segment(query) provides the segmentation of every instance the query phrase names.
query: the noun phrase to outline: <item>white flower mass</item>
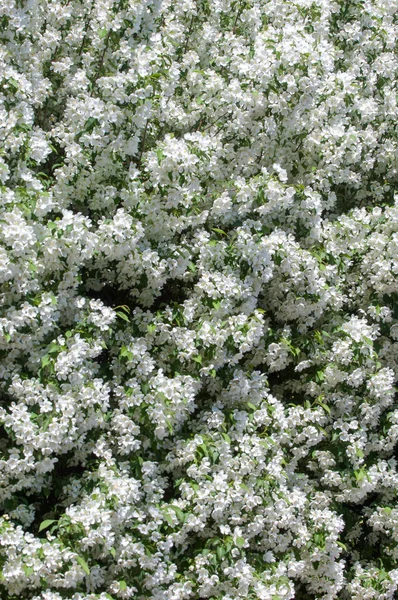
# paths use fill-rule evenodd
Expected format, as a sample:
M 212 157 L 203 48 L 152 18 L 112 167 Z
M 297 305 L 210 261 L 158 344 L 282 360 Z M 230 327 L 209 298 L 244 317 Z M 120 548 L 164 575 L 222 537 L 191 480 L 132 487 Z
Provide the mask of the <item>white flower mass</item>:
M 398 0 L 0 0 L 0 598 L 8 600 L 397 600 L 398 586 Z

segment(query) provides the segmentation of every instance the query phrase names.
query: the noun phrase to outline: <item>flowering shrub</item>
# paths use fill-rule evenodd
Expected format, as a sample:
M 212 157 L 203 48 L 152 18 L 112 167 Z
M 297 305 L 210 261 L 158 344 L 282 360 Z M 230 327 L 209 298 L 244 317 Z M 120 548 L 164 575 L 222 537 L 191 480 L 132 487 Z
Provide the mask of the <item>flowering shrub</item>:
M 0 5 L 0 189 L 2 208 L 0 219 L 0 479 L 0 597 L 9 600 L 245 599 L 274 600 L 393 600 L 398 592 L 398 406 L 395 387 L 398 376 L 398 210 L 397 63 L 398 0 L 4 0 Z

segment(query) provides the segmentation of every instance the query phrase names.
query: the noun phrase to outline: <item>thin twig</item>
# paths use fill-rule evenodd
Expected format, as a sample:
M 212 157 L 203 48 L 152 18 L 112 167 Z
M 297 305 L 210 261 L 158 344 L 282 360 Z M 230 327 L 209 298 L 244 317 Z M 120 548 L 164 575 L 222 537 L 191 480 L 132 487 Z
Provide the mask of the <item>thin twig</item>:
M 98 70 L 97 68 L 97 73 L 96 75 L 94 85 L 97 80 L 100 74 L 103 64 L 106 51 L 108 48 L 109 41 L 111 32 L 112 31 L 110 28 L 109 30 L 106 37 L 105 44 L 100 60 Z
M 214 121 L 205 127 L 202 131 L 205 131 L 214 125 L 218 120 L 223 118 L 229 115 L 229 111 L 222 115 L 215 121 Z
M 192 15 L 190 24 L 186 39 L 183 51 L 183 55 L 186 53 L 190 36 L 192 32 L 193 25 L 194 19 L 194 15 Z
M 237 23 L 237 22 L 242 11 L 242 3 L 240 3 L 233 26 L 232 31 L 233 34 L 235 34 L 235 30 Z
M 81 45 L 78 52 L 78 56 L 81 57 L 86 39 L 87 39 L 87 32 L 88 26 L 90 19 L 94 6 L 95 0 L 93 0 L 88 14 L 88 18 L 84 21 L 85 25 L 84 34 Z
M 147 119 L 145 126 L 142 140 L 141 144 L 141 148 L 137 163 L 137 167 L 140 167 L 141 163 L 141 161 L 144 150 L 146 138 L 148 125 L 149 123 L 149 119 Z

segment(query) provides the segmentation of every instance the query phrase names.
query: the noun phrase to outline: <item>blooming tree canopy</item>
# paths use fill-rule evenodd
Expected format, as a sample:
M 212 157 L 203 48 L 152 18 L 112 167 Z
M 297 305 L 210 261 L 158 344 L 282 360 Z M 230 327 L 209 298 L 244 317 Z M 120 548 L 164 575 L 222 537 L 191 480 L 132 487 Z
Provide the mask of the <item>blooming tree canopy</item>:
M 240 600 L 393 600 L 398 592 L 398 405 L 395 386 L 398 376 L 398 0 L 1 0 L 0 5 L 0 509 L 0 597 L 9 600 Z

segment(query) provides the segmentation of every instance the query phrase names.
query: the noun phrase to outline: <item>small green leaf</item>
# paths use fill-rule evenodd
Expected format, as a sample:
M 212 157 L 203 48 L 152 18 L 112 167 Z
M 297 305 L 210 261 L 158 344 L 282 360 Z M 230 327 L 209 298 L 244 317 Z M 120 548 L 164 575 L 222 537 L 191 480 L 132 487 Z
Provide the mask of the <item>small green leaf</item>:
M 110 554 L 113 556 L 111 557 L 115 557 L 116 553 L 116 551 L 114 547 L 111 547 L 110 550 Z
M 318 401 L 317 404 L 323 408 L 328 414 L 332 414 L 331 413 L 330 407 L 323 402 L 322 401 Z
M 134 355 L 133 354 L 126 346 L 122 346 L 121 350 L 120 351 L 120 357 L 124 357 L 130 360 L 132 359 Z
M 98 119 L 94 117 L 89 117 L 85 123 L 84 127 L 84 131 L 88 133 L 91 133 L 96 125 L 98 125 Z
M 242 548 L 245 544 L 245 539 L 243 537 L 239 536 L 236 539 L 236 546 L 240 548 Z
M 116 315 L 123 320 L 127 322 L 130 322 L 130 320 L 128 316 L 124 313 L 120 311 L 116 311 Z
M 14 89 L 14 92 L 18 90 L 19 86 L 19 84 L 17 80 L 15 78 L 11 77 L 8 80 L 8 85 Z
M 119 586 L 121 591 L 124 591 L 127 587 L 127 585 L 125 581 L 124 580 L 120 580 L 122 581 L 119 581 Z
M 218 228 L 212 228 L 212 232 L 213 231 L 221 235 L 227 235 L 226 232 Z
M 47 528 L 54 523 L 58 521 L 51 519 L 47 519 L 49 520 L 45 520 L 40 524 L 39 528 L 39 532 L 40 532 Z
M 98 34 L 100 38 L 101 39 L 105 38 L 107 34 L 107 29 L 105 28 L 103 28 L 98 31 Z
M 54 354 L 58 353 L 61 349 L 61 346 L 58 344 L 54 342 L 52 343 L 51 343 L 49 348 L 48 349 L 48 354 Z
M 175 512 L 180 522 L 183 523 L 185 520 L 185 514 L 179 507 L 172 505 L 169 507 L 172 508 Z
M 119 308 L 124 310 L 125 312 L 130 313 L 131 311 L 130 307 L 127 305 L 119 305 L 114 308 L 114 310 L 120 309 Z
M 355 477 L 357 481 L 358 482 L 359 482 L 365 478 L 366 474 L 366 473 L 363 468 L 358 471 L 354 471 Z
M 172 517 L 167 513 L 165 512 L 163 516 L 169 525 L 170 526 L 172 527 L 174 524 Z
M 45 355 L 41 358 L 41 362 L 42 366 L 43 367 L 47 366 L 50 362 L 51 360 L 49 355 Z
M 82 557 L 78 556 L 77 555 L 76 559 L 84 571 L 87 575 L 90 575 L 90 570 L 87 563 L 86 562 Z
M 164 152 L 162 148 L 157 148 L 156 151 L 157 156 L 159 163 L 160 163 L 165 156 Z

